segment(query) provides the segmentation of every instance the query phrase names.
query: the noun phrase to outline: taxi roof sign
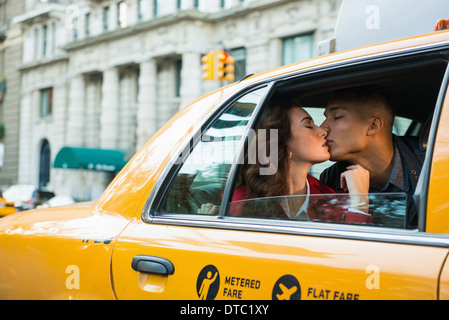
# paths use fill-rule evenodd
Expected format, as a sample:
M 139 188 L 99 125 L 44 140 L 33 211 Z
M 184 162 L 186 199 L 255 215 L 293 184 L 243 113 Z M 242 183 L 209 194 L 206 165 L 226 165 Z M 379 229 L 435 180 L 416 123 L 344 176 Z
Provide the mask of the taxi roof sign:
M 449 16 L 449 0 L 434 0 L 430 1 L 412 0 L 343 0 L 340 11 L 335 30 L 334 39 L 329 40 L 333 44 L 325 43 L 319 45 L 320 54 L 346 50 L 367 45 L 433 32 L 438 21 Z
M 438 20 L 436 25 L 435 27 L 435 31 L 438 31 L 445 30 L 449 29 L 449 19 L 441 19 L 439 20 Z

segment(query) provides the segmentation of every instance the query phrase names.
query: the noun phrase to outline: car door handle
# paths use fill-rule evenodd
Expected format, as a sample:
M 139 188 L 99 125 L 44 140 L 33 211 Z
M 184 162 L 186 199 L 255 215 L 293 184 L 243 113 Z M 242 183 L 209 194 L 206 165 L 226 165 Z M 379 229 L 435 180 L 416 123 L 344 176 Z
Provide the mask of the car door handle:
M 144 255 L 138 255 L 133 258 L 132 263 L 132 269 L 139 272 L 156 274 L 163 275 L 172 275 L 174 272 L 174 266 L 169 260 L 159 257 Z

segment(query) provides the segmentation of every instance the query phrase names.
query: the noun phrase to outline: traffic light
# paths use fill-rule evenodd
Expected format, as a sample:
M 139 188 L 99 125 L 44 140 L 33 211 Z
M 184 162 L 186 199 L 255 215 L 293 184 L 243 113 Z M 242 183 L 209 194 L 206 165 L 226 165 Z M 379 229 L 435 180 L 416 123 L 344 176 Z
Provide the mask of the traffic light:
M 209 53 L 205 55 L 201 58 L 202 64 L 202 65 L 203 77 L 202 75 L 203 80 L 214 80 L 214 65 L 215 53 L 213 52 L 209 52 Z
M 217 52 L 217 77 L 220 82 L 228 81 L 233 83 L 234 79 L 234 69 L 235 71 L 234 62 L 234 57 L 222 50 L 221 50 Z

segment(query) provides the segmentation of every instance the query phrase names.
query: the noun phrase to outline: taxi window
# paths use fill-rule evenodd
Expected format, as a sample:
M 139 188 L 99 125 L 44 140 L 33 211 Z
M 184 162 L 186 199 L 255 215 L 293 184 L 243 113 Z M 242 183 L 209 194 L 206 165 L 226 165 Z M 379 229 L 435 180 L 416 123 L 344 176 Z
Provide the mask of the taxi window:
M 217 215 L 222 201 L 222 197 L 230 169 L 246 131 L 251 117 L 257 104 L 262 100 L 267 89 L 265 87 L 246 94 L 238 99 L 202 133 L 199 142 L 182 162 L 181 166 L 173 181 L 161 208 L 160 213 L 200 214 Z
M 245 174 L 248 169 L 250 161 L 246 158 L 245 164 L 240 167 L 239 177 L 236 182 L 234 192 L 228 207 L 227 215 L 231 217 L 237 217 L 263 219 L 274 221 L 278 220 L 291 221 L 303 221 L 335 224 L 358 225 L 403 229 L 407 228 L 407 211 L 408 195 L 403 192 L 373 193 L 356 195 L 350 195 L 346 193 L 329 193 L 311 194 L 309 183 L 318 183 L 312 178 L 307 180 L 308 195 L 291 195 L 256 197 L 248 198 L 248 187 L 245 183 Z M 317 108 L 303 107 L 318 126 L 325 120 L 324 112 L 325 108 Z M 319 180 L 321 172 L 336 162 L 328 161 L 314 164 L 307 174 Z M 413 121 L 403 117 L 396 117 L 394 126 L 400 128 L 401 132 L 406 132 Z M 358 202 L 357 198 L 366 198 L 366 205 L 361 206 L 353 204 Z M 259 145 L 260 141 L 256 137 L 252 137 Z M 278 135 L 278 139 L 284 138 Z M 252 151 L 249 147 L 247 152 Z
M 426 126 L 432 118 L 446 64 L 444 63 L 427 68 L 407 69 L 401 66 L 399 71 L 388 69 L 384 75 L 379 71 L 374 71 L 375 79 L 365 78 L 363 82 L 348 81 L 345 77 L 338 81 L 322 80 L 308 84 L 302 79 L 296 81 L 292 79 L 276 85 L 272 95 L 256 124 L 254 131 L 279 130 L 277 168 L 287 168 L 272 179 L 255 175 L 263 167 L 262 163 L 246 163 L 239 167 L 229 200 L 227 216 L 239 218 L 251 218 L 270 221 L 286 220 L 294 224 L 294 220 L 324 223 L 352 224 L 401 229 L 416 229 L 418 220 L 417 207 L 413 193 L 420 175 L 420 171 L 426 152 Z M 281 142 L 288 134 L 279 123 L 286 123 L 285 109 L 295 106 L 304 109 L 312 120 L 316 126 L 320 126 L 326 118 L 323 111 L 335 93 L 345 89 L 354 90 L 366 91 L 370 99 L 383 99 L 392 110 L 394 122 L 392 130 L 394 151 L 394 162 L 388 180 L 381 186 L 369 185 L 369 193 L 363 194 L 368 199 L 363 206 L 353 205 L 350 195 L 342 190 L 340 182 L 340 174 L 345 171 L 350 164 L 342 160 L 337 162 L 315 158 L 304 151 L 295 150 L 297 156 L 301 155 L 314 163 L 308 172 L 307 180 L 310 184 L 310 189 L 306 192 L 307 196 L 283 196 L 289 193 L 284 186 L 289 183 L 288 175 L 288 163 L 286 155 L 291 146 Z M 257 139 L 257 144 L 268 145 L 269 139 Z M 298 132 L 294 144 L 302 143 Z M 312 149 L 314 154 L 321 154 L 321 149 Z M 301 212 L 301 203 L 307 203 Z M 300 114 L 304 117 L 304 112 L 294 112 Z M 315 148 L 310 143 L 306 147 Z M 251 153 L 247 152 L 248 160 Z

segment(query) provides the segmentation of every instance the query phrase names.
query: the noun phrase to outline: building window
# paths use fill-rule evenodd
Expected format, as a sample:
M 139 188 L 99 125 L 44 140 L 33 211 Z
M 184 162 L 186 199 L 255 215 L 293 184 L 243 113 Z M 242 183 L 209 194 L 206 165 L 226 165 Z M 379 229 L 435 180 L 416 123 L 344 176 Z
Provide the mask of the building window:
M 89 37 L 90 35 L 90 13 L 86 13 L 85 16 L 85 37 Z
M 177 62 L 176 60 L 176 67 L 175 65 L 176 71 L 176 80 L 175 95 L 176 97 L 180 97 L 181 96 L 181 92 L 182 76 L 182 60 L 178 60 Z
M 177 9 L 180 10 L 182 9 L 182 0 L 177 0 Z
M 137 15 L 138 21 L 142 21 L 144 17 L 144 12 L 143 14 L 144 9 L 144 6 L 143 1 L 145 0 L 138 0 L 137 5 Z
M 47 140 L 44 140 L 42 144 L 40 155 L 40 160 L 39 181 L 39 188 L 43 188 L 47 186 L 50 181 L 50 166 L 51 162 L 50 153 L 50 146 Z
M 302 35 L 288 38 L 284 39 L 283 46 L 283 57 L 282 64 L 285 65 L 308 59 L 313 57 L 314 43 L 314 38 L 313 34 Z
M 103 31 L 107 31 L 109 28 L 109 6 L 107 6 L 103 8 Z
M 118 27 L 123 28 L 127 27 L 127 4 L 123 1 L 122 1 L 117 4 L 117 23 Z
M 45 57 L 47 54 L 47 43 L 48 31 L 48 27 L 49 26 L 45 25 L 43 27 L 43 38 L 42 55 Z
M 53 53 L 55 52 L 56 44 L 56 23 L 54 22 L 52 22 L 51 27 L 51 52 Z
M 194 0 L 194 8 L 198 9 L 199 7 L 199 0 Z
M 37 59 L 39 55 L 39 29 L 37 28 L 35 28 L 34 33 L 34 59 Z
M 153 16 L 156 17 L 159 15 L 159 4 L 158 0 L 153 0 Z
M 73 20 L 73 40 L 78 40 L 78 17 L 74 17 Z
M 46 117 L 51 116 L 52 112 L 53 89 L 54 88 L 46 88 L 40 90 L 40 117 L 42 118 Z
M 0 3 L 0 25 L 3 25 L 5 22 L 5 5 L 4 3 Z

